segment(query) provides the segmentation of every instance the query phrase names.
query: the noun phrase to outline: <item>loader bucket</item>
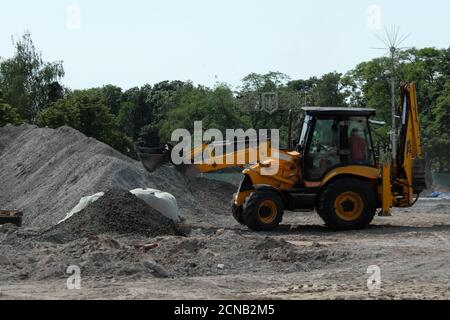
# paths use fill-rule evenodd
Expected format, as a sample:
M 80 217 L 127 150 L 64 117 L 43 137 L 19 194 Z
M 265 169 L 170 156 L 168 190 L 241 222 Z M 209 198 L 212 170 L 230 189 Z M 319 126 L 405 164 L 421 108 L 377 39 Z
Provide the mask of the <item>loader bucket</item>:
M 161 146 L 147 147 L 140 146 L 136 144 L 135 149 L 139 159 L 143 165 L 145 169 L 149 172 L 153 172 L 159 167 L 171 161 L 170 157 L 171 157 L 172 146 L 170 144 L 166 144 Z M 192 181 L 197 177 L 199 172 L 194 165 L 180 164 L 182 165 L 175 165 L 175 169 L 183 175 L 188 181 Z
M 11 223 L 19 227 L 23 226 L 22 225 L 22 219 L 23 215 L 22 212 L 14 210 L 0 210 L 0 225 Z
M 136 145 L 135 148 L 139 159 L 143 165 L 146 170 L 150 172 L 154 172 L 157 168 L 166 163 L 170 161 L 170 150 L 167 146 L 147 147 L 142 147 Z
M 431 170 L 429 163 L 426 156 L 422 158 L 417 158 L 413 160 L 413 167 L 412 171 L 413 179 L 413 184 L 412 184 L 414 188 L 417 192 L 421 192 L 428 189 L 432 186 L 433 182 Z

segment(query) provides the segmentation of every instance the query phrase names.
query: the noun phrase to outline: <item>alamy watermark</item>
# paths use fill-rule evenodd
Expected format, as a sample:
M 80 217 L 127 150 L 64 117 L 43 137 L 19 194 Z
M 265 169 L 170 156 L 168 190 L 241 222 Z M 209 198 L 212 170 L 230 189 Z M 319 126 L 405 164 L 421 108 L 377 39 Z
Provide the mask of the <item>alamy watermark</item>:
M 174 165 L 188 164 L 198 164 L 233 166 L 243 166 L 249 164 L 260 163 L 260 175 L 272 176 L 278 173 L 280 160 L 291 161 L 290 156 L 279 150 L 280 144 L 280 134 L 279 129 L 226 129 L 224 133 L 217 129 L 209 129 L 203 132 L 203 121 L 195 121 L 193 135 L 186 129 L 177 129 L 172 132 L 171 141 L 178 143 L 171 149 L 171 160 Z M 306 103 L 308 97 L 304 94 L 299 93 L 265 92 L 261 93 L 253 92 L 248 92 L 236 98 L 236 106 L 241 110 L 267 113 L 271 115 L 280 110 L 292 110 L 301 106 L 302 102 Z
M 372 265 L 367 268 L 366 274 L 371 274 L 367 280 L 367 287 L 370 291 L 379 290 L 381 289 L 381 270 L 379 266 L 375 265 Z
M 237 110 L 249 112 L 264 112 L 272 115 L 279 111 L 285 111 L 294 109 L 296 110 L 303 106 L 311 105 L 313 101 L 311 101 L 311 95 L 304 92 L 273 91 L 275 92 L 248 92 L 240 93 L 234 103 Z
M 382 11 L 380 6 L 376 4 L 375 4 L 368 6 L 366 10 L 367 17 L 366 24 L 367 28 L 371 30 L 380 30 L 382 27 Z
M 66 12 L 67 16 L 66 21 L 66 28 L 70 30 L 77 30 L 81 29 L 81 10 L 80 6 L 76 4 L 72 4 L 66 8 Z
M 81 270 L 79 266 L 75 265 L 72 265 L 67 268 L 66 273 L 71 275 L 67 278 L 66 284 L 68 290 L 80 290 L 81 288 Z
M 258 131 L 254 129 L 249 129 L 245 131 L 242 129 L 226 129 L 225 136 L 225 140 L 223 133 L 217 129 L 209 129 L 203 132 L 203 125 L 202 121 L 195 121 L 193 135 L 186 129 L 177 129 L 172 132 L 171 141 L 179 142 L 173 148 L 171 152 L 171 160 L 175 165 L 188 164 L 229 165 L 243 165 L 258 162 L 262 164 L 261 171 L 261 175 L 274 175 L 278 172 L 280 155 L 279 148 L 279 129 L 259 129 Z

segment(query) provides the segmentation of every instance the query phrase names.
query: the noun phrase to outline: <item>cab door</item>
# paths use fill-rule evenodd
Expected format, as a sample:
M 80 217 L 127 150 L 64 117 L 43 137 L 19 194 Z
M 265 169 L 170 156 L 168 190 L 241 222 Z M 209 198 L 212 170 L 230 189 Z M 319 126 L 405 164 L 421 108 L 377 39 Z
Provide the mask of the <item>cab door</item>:
M 313 120 L 312 125 L 309 131 L 309 136 L 304 151 L 304 175 L 307 181 L 321 181 L 324 176 L 333 168 L 350 165 L 375 166 L 372 143 L 367 117 L 330 116 L 318 117 Z

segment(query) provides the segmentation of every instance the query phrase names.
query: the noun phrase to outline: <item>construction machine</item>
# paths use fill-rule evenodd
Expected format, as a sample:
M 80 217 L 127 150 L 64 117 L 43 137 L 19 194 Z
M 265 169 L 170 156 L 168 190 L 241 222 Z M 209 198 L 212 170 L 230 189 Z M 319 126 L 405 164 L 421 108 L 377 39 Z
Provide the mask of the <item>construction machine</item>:
M 269 231 L 274 229 L 281 223 L 284 211 L 295 211 L 316 210 L 327 226 L 335 230 L 361 229 L 369 225 L 377 212 L 382 216 L 389 216 L 392 207 L 411 207 L 420 193 L 427 188 L 425 173 L 425 162 L 420 141 L 419 115 L 416 94 L 416 87 L 414 83 L 400 85 L 401 103 L 399 107 L 401 119 L 396 156 L 381 160 L 375 152 L 371 127 L 377 122 L 372 120 L 376 110 L 363 108 L 319 107 L 303 107 L 299 139 L 294 142 L 289 142 L 289 149 L 272 151 L 268 157 L 246 165 L 242 172 L 243 178 L 232 201 L 232 214 L 237 221 L 254 231 Z M 200 172 L 209 172 L 243 166 L 236 161 L 241 156 L 247 157 L 253 148 L 247 147 L 229 154 L 215 155 L 211 153 L 208 163 L 181 165 L 180 169 L 185 172 L 189 166 Z M 160 165 L 170 160 L 171 148 L 166 145 L 161 147 L 147 148 L 137 147 L 138 155 L 148 171 L 153 171 Z M 200 147 L 194 148 L 187 156 L 193 159 L 208 148 L 208 144 L 204 144 Z M 262 174 L 263 169 L 270 167 L 276 160 L 278 169 L 270 175 Z M 290 140 L 291 132 L 292 117 L 290 117 L 288 135 Z M 258 148 L 267 148 L 259 144 Z
M 23 213 L 19 211 L 15 210 L 0 210 L 0 225 L 7 224 L 13 224 L 19 227 L 23 226 L 22 225 L 22 221 Z

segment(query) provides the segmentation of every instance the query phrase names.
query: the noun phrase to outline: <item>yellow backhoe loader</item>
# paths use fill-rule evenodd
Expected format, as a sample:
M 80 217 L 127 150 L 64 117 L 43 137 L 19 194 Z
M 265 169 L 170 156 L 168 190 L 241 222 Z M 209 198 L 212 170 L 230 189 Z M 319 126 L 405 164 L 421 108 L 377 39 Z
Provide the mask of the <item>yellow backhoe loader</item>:
M 401 123 L 396 156 L 387 161 L 380 161 L 376 156 L 372 139 L 371 127 L 376 121 L 370 120 L 376 111 L 371 109 L 306 107 L 302 109 L 302 122 L 299 139 L 294 144 L 290 141 L 288 150 L 274 150 L 268 159 L 259 159 L 254 163 L 248 163 L 243 171 L 243 178 L 233 200 L 232 213 L 235 219 L 240 223 L 255 231 L 267 231 L 275 229 L 281 222 L 285 210 L 293 211 L 316 210 L 329 228 L 336 230 L 360 229 L 369 226 L 379 208 L 378 215 L 389 216 L 391 207 L 408 207 L 413 205 L 420 192 L 427 188 L 425 176 L 425 163 L 421 147 L 416 88 L 414 82 L 401 86 L 401 107 Z M 184 170 L 191 166 L 200 172 L 210 172 L 232 167 L 239 167 L 237 160 L 239 156 L 247 157 L 252 148 L 248 147 L 229 154 L 216 156 L 212 153 L 207 163 L 180 166 Z M 170 147 L 166 146 L 154 148 L 137 147 L 138 155 L 148 171 L 153 171 L 158 166 L 170 160 Z M 276 160 L 278 165 L 277 171 L 271 175 L 262 175 L 262 170 L 271 166 Z M 194 159 L 197 154 L 205 151 L 209 144 L 205 144 L 200 147 L 192 150 L 188 157 Z M 289 128 L 291 128 L 292 116 L 290 116 Z M 222 161 L 231 158 L 235 161 Z M 258 148 L 267 148 L 259 144 Z

